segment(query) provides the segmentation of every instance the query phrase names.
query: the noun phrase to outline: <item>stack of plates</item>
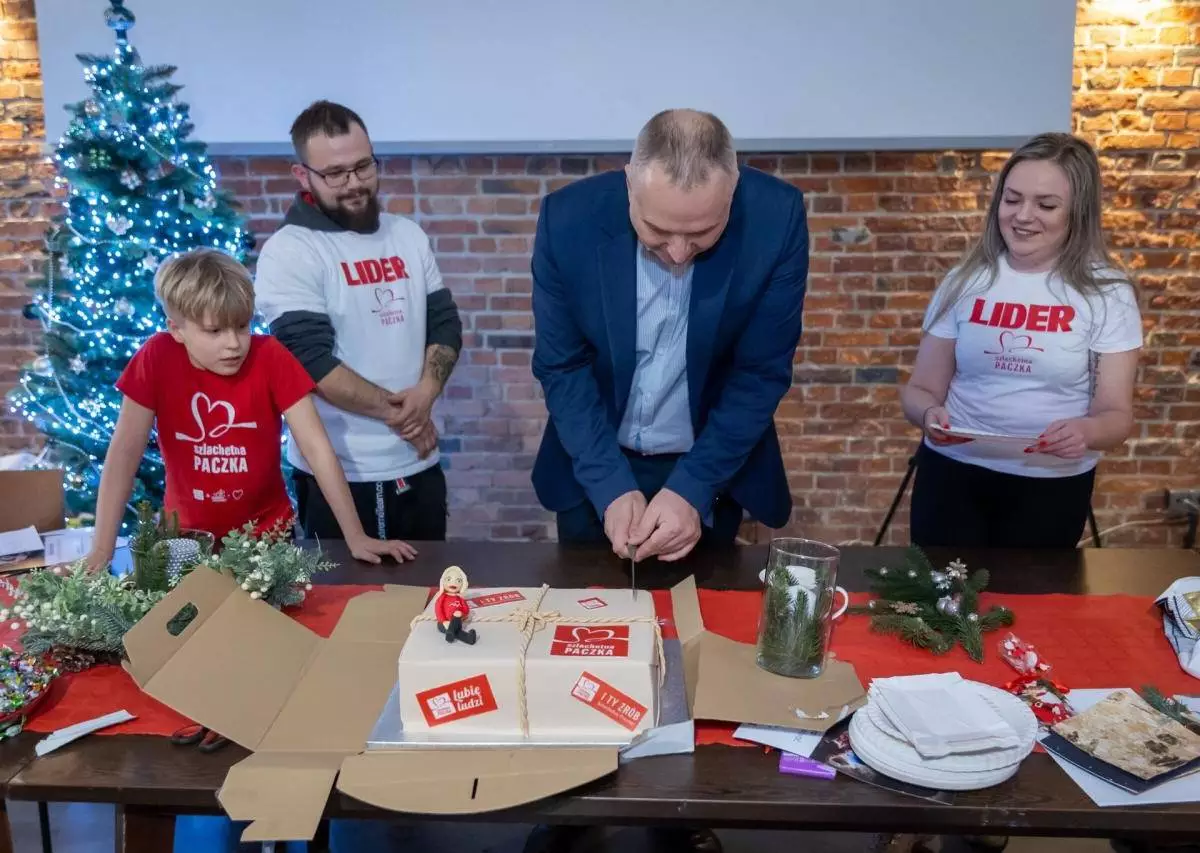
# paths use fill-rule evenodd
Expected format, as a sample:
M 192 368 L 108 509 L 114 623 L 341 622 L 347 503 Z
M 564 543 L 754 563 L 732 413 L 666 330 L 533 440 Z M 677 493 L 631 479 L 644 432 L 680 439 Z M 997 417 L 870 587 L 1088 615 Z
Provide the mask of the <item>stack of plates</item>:
M 1038 730 L 1037 720 L 1026 704 L 1016 696 L 994 687 L 976 682 L 965 682 L 1009 724 L 1020 739 L 1020 745 L 1013 747 L 952 754 L 936 758 L 925 758 L 907 741 L 902 733 L 892 724 L 874 701 L 870 701 L 852 717 L 849 728 L 851 746 L 857 757 L 877 772 L 907 783 L 940 790 L 970 790 L 988 787 L 1004 782 L 1016 773 L 1021 762 L 1033 751 Z

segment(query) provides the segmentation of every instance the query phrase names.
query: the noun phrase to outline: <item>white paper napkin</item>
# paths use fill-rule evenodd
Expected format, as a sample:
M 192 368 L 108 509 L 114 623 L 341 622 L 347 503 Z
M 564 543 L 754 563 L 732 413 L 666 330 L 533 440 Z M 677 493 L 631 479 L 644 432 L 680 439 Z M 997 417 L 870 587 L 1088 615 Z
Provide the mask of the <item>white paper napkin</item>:
M 974 688 L 957 673 L 932 674 L 875 679 L 869 692 L 870 698 L 920 755 L 926 758 L 936 758 L 954 754 L 1015 747 L 1020 745 L 1020 738 L 1012 728 L 982 697 Z

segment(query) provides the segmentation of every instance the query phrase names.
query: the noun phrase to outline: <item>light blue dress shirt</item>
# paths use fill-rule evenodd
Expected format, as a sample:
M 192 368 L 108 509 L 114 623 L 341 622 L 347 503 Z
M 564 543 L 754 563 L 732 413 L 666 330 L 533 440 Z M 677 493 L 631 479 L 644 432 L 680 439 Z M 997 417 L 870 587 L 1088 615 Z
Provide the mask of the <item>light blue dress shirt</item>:
M 663 264 L 654 254 L 639 243 L 636 262 L 637 318 L 635 370 L 626 411 L 618 431 L 618 442 L 626 448 L 645 454 L 686 453 L 694 443 L 687 384 L 686 355 L 689 305 L 694 264 L 677 271 Z

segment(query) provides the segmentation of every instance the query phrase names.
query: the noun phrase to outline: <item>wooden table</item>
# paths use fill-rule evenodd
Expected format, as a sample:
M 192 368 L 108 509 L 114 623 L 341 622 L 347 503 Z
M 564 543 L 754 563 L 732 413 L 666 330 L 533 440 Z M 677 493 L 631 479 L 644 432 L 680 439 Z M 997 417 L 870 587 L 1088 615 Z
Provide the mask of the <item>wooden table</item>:
M 841 777 L 832 782 L 779 775 L 776 758 L 756 749 L 710 746 L 698 748 L 694 754 L 633 761 L 614 775 L 567 794 L 501 812 L 477 816 L 486 821 L 627 825 L 667 825 L 884 832 L 1122 837 L 1179 840 L 1200 838 L 1200 804 L 1099 809 L 1045 754 L 1031 755 L 1013 780 L 988 790 L 958 794 L 953 805 L 941 805 L 890 793 Z M 166 739 L 147 736 L 95 736 L 21 767 L 8 783 L 8 796 L 17 800 L 106 802 L 119 806 L 119 849 L 170 850 L 175 813 L 220 813 L 215 795 L 229 767 L 247 755 L 236 745 L 209 756 L 172 747 Z M 342 566 L 320 580 L 330 583 L 412 582 L 435 585 L 445 565 L 461 564 L 477 586 L 548 584 L 559 587 L 628 584 L 627 564 L 605 551 L 569 549 L 552 543 L 423 543 L 418 563 L 403 567 L 378 568 L 353 563 L 339 543 L 325 543 L 325 552 Z M 1058 552 L 930 552 L 936 564 L 960 557 L 971 567 L 992 570 L 991 590 L 996 592 L 1157 595 L 1177 577 L 1200 574 L 1200 555 L 1182 550 L 1088 550 Z M 765 545 L 696 556 L 674 566 L 646 563 L 638 568 L 642 587 L 664 588 L 693 573 L 702 587 L 753 588 L 765 560 Z M 899 562 L 902 548 L 844 548 L 838 582 L 851 590 L 865 590 L 864 568 Z M 327 818 L 420 819 L 375 809 L 335 792 L 326 809 Z

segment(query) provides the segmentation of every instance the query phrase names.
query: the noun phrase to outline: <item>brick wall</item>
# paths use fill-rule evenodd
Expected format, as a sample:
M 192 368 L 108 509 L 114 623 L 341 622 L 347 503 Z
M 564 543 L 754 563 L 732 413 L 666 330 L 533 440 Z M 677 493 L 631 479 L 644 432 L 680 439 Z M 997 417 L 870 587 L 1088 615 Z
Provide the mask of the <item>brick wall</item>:
M 54 173 L 43 153 L 44 131 L 41 73 L 38 58 L 33 0 L 4 0 L 0 5 L 0 394 L 5 393 L 18 378 L 18 368 L 36 343 L 35 325 L 23 319 L 20 312 L 27 300 L 24 281 L 36 267 L 49 217 L 53 212 L 50 192 Z M 24 421 L 7 416 L 7 409 L 0 409 L 0 448 L 26 447 L 38 439 Z
M 795 182 L 808 196 L 813 237 L 810 288 L 794 387 L 776 415 L 796 503 L 791 530 L 836 541 L 871 540 L 898 485 L 918 435 L 900 417 L 896 388 L 912 363 L 928 293 L 978 230 L 992 180 L 1006 152 L 746 154 L 749 163 Z M 1158 524 L 1165 486 L 1200 486 L 1200 165 L 1200 0 L 1156 4 L 1148 15 L 1131 3 L 1138 20 L 1102 11 L 1122 4 L 1084 2 L 1079 7 L 1075 78 L 1075 125 L 1101 149 L 1107 192 L 1106 222 L 1114 246 L 1139 277 L 1149 338 L 1138 378 L 1138 431 L 1126 450 L 1104 461 L 1095 506 L 1102 527 L 1148 519 L 1113 533 L 1107 544 L 1177 544 L 1182 531 Z M 530 250 L 540 195 L 582 176 L 622 165 L 621 158 L 595 156 L 386 157 L 382 185 L 389 210 L 414 216 L 432 236 L 444 275 L 465 313 L 466 349 L 442 403 L 452 500 L 452 536 L 477 538 L 553 538 L 553 524 L 534 499 L 528 475 L 546 413 L 531 376 Z M 37 72 L 29 2 L 5 3 L 0 138 L 5 154 L 5 221 L 0 224 L 0 384 L 11 381 L 19 355 L 33 340 L 19 316 L 21 276 L 36 259 L 46 198 L 45 169 L 29 143 L 41 134 Z M 285 159 L 226 157 L 218 162 L 223 182 L 242 199 L 255 231 L 264 237 L 276 226 L 294 190 Z M 888 539 L 906 541 L 906 510 L 900 511 Z M 7 427 L 9 445 L 31 440 Z

